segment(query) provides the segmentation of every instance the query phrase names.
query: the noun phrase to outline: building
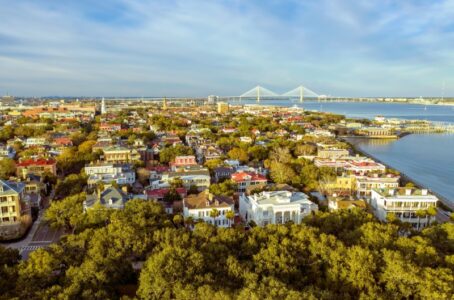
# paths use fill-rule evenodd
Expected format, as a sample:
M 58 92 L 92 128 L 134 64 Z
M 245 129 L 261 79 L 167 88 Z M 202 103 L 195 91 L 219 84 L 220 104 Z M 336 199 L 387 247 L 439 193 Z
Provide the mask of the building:
M 355 209 L 353 208 L 363 209 L 363 210 L 367 208 L 366 202 L 363 200 L 355 200 L 348 197 L 340 197 L 336 195 L 334 195 L 328 197 L 328 207 L 330 211 L 333 211 L 341 209 Z
M 386 171 L 386 167 L 382 164 L 373 161 L 369 161 L 365 160 L 363 161 L 349 161 L 345 168 L 348 171 L 350 171 L 357 174 L 366 174 L 370 172 L 376 172 L 383 173 Z
M 267 179 L 265 176 L 252 172 L 245 172 L 242 171 L 231 174 L 231 179 L 236 183 L 238 188 L 237 191 L 240 193 L 244 193 L 249 186 L 257 185 L 267 183 Z
M 30 137 L 26 139 L 25 143 L 25 147 L 42 146 L 47 145 L 47 139 L 42 137 Z
M 319 148 L 318 151 L 317 156 L 321 158 L 326 158 L 335 159 L 348 156 L 350 155 L 349 151 L 347 149 L 331 148 Z
M 16 167 L 16 173 L 19 178 L 25 179 L 28 175 L 32 175 L 41 176 L 45 173 L 49 173 L 55 175 L 57 175 L 56 165 L 56 161 L 52 159 L 46 159 L 42 158 L 40 159 L 30 159 L 21 161 L 17 163 Z
M 195 156 L 191 155 L 187 155 L 189 156 L 177 156 L 174 161 L 174 162 L 171 163 L 171 167 L 173 171 L 175 171 L 179 168 L 189 167 L 192 166 L 196 166 L 197 164 Z
M 378 174 L 374 174 L 365 176 L 356 176 L 356 192 L 358 198 L 365 197 L 370 197 L 372 189 L 394 189 L 399 187 L 400 180 L 400 176 L 396 175 L 389 174 L 385 175 Z
M 83 203 L 84 212 L 94 208 L 97 204 L 110 209 L 123 209 L 128 199 L 127 195 L 121 190 L 117 188 L 113 187 L 108 187 L 102 192 L 98 190 L 91 194 L 86 196 L 86 199 Z
M 438 201 L 437 197 L 429 193 L 427 189 L 403 188 L 398 188 L 396 189 L 373 189 L 371 193 L 370 205 L 371 205 L 377 218 L 382 221 L 387 221 L 388 214 L 393 213 L 400 221 L 410 223 L 414 229 L 420 230 L 429 224 L 435 221 L 435 217 L 426 216 L 422 218 L 418 216 L 417 211 L 426 210 L 430 207 L 436 207 Z
M 224 114 L 229 112 L 229 104 L 225 102 L 218 102 L 217 105 L 217 112 L 220 114 Z
M 151 182 L 150 186 L 152 189 L 163 188 L 169 187 L 171 182 L 178 178 L 183 182 L 183 185 L 188 191 L 191 187 L 195 186 L 199 192 L 209 188 L 211 181 L 210 173 L 206 168 L 201 170 L 187 170 L 176 172 L 168 172 L 162 174 L 161 180 Z
M 25 194 L 25 184 L 18 182 L 12 182 L 0 180 L 0 240 L 7 240 L 19 238 L 27 231 L 32 222 L 31 211 L 30 204 L 26 201 Z
M 345 174 L 341 176 L 336 176 L 336 177 L 333 181 L 325 182 L 320 182 L 322 188 L 327 191 L 331 192 L 344 193 L 349 193 L 353 192 L 356 188 L 356 177 L 352 175 L 345 175 Z
M 85 166 L 84 171 L 89 177 L 87 181 L 89 187 L 97 184 L 98 182 L 102 182 L 106 184 L 110 184 L 114 181 L 119 185 L 132 185 L 136 180 L 136 175 L 133 169 L 131 164 L 109 163 L 100 163 L 96 164 L 90 164 Z
M 397 138 L 393 129 L 380 127 L 366 127 L 355 130 L 356 135 L 366 136 L 370 138 L 391 138 L 389 137 Z
M 252 221 L 259 226 L 265 226 L 269 224 L 284 224 L 289 221 L 292 221 L 297 224 L 300 224 L 303 218 L 318 210 L 318 205 L 310 201 L 307 195 L 301 192 L 281 191 L 265 191 L 258 194 L 247 196 L 243 194 L 240 196 L 239 205 L 239 211 L 242 218 L 247 222 Z
M 0 160 L 4 158 L 14 159 L 15 155 L 16 155 L 16 151 L 15 150 L 12 146 L 8 145 L 0 145 Z
M 125 163 L 129 162 L 138 161 L 140 160 L 140 155 L 137 150 L 119 146 L 111 146 L 113 147 L 104 148 L 103 151 L 103 157 L 105 162 L 110 163 Z
M 205 191 L 195 195 L 193 194 L 188 196 L 183 199 L 183 214 L 185 218 L 191 217 L 195 220 L 201 219 L 205 222 L 221 227 L 230 227 L 232 223 L 232 220 L 228 218 L 228 212 L 234 212 L 234 200 L 230 197 L 221 196 L 217 196 L 212 194 L 207 191 Z M 210 213 L 215 209 L 219 212 L 219 216 L 213 218 Z

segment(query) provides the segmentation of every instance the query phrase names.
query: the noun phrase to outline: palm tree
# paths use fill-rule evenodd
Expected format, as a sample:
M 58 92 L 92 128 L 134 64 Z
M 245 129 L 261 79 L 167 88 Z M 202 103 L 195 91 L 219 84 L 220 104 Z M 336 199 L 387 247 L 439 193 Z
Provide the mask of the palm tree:
M 424 210 L 418 210 L 416 211 L 416 215 L 418 218 L 418 230 L 419 230 L 421 226 L 421 222 L 420 221 L 422 217 L 423 219 L 426 215 L 426 211 Z
M 229 225 L 231 226 L 233 224 L 231 223 L 235 216 L 235 213 L 231 210 L 230 210 L 226 213 L 226 217 L 229 221 Z
M 215 224 L 215 220 L 220 214 L 219 210 L 218 210 L 215 208 L 213 208 L 210 212 L 210 217 L 214 218 L 213 219 L 213 224 Z
M 431 223 L 432 217 L 436 216 L 437 212 L 437 208 L 435 206 L 431 206 L 427 209 L 426 213 L 427 211 L 428 218 L 427 223 L 426 227 L 427 226 Z

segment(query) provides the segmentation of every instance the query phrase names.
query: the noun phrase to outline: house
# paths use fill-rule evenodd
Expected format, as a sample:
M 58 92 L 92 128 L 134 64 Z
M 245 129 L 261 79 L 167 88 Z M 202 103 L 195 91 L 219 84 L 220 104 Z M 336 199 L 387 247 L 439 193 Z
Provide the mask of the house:
M 43 146 L 47 144 L 47 139 L 43 137 L 30 137 L 25 140 L 25 147 L 41 146 Z
M 400 176 L 391 174 L 386 174 L 386 175 L 374 173 L 369 175 L 362 175 L 356 176 L 356 192 L 358 198 L 365 197 L 370 197 L 372 189 L 394 189 L 399 187 L 400 180 Z
M 356 177 L 352 175 L 348 175 L 344 174 L 340 176 L 336 176 L 336 177 L 333 181 L 325 182 L 324 183 L 322 179 L 320 182 L 321 187 L 325 190 L 331 192 L 351 193 L 352 192 L 356 189 Z
M 0 240 L 7 240 L 19 238 L 27 231 L 32 222 L 31 211 L 30 205 L 26 199 L 25 190 L 25 184 L 20 182 L 13 182 L 0 180 Z
M 112 163 L 100 163 L 94 164 L 92 163 L 85 166 L 84 169 L 85 173 L 89 176 L 87 183 L 89 187 L 96 185 L 98 182 L 102 182 L 108 184 L 115 182 L 119 185 L 132 185 L 136 180 L 136 174 L 133 169 L 131 164 Z
M 349 156 L 350 152 L 346 149 L 332 148 L 319 147 L 321 148 L 318 148 L 317 156 L 321 158 L 324 158 L 335 159 L 347 156 Z
M 343 197 L 335 194 L 331 196 L 328 196 L 328 207 L 330 211 L 333 211 L 341 209 L 354 209 L 352 208 L 366 209 L 367 206 L 365 201 L 363 200 L 357 200 L 353 199 L 350 197 Z
M 93 193 L 86 196 L 86 200 L 83 203 L 84 212 L 85 211 L 92 209 L 98 204 L 106 208 L 113 209 L 124 209 L 125 204 L 128 200 L 128 196 L 121 190 L 115 187 L 108 187 L 102 192 L 98 190 Z
M 151 189 L 162 188 L 170 187 L 170 183 L 177 178 L 181 179 L 185 188 L 189 190 L 192 186 L 196 187 L 198 191 L 202 191 L 210 187 L 211 179 L 208 169 L 192 170 L 188 169 L 183 171 L 175 172 L 171 172 L 163 173 L 161 180 L 157 181 L 153 181 L 150 185 Z
M 23 160 L 17 163 L 16 167 L 16 173 L 19 178 L 25 179 L 29 175 L 34 175 L 41 176 L 45 173 L 49 173 L 55 175 L 56 175 L 56 161 L 52 159 L 47 159 L 42 158 L 38 159 L 31 159 Z
M 403 188 L 398 188 L 396 189 L 373 189 L 371 195 L 370 204 L 374 210 L 374 213 L 377 218 L 382 221 L 387 221 L 388 214 L 393 213 L 395 217 L 401 221 L 410 223 L 414 229 L 421 230 L 427 225 L 435 221 L 435 217 L 426 216 L 422 217 L 418 216 L 417 211 L 426 210 L 430 207 L 436 207 L 439 199 L 434 195 L 430 194 L 427 189 Z
M 260 184 L 267 183 L 267 178 L 264 176 L 256 173 L 240 171 L 241 172 L 236 172 L 231 175 L 231 179 L 237 184 L 237 190 L 240 194 L 245 192 L 247 187 Z
M 201 219 L 205 222 L 215 225 L 219 227 L 230 227 L 233 221 L 227 217 L 229 212 L 234 212 L 234 201 L 231 197 L 221 196 L 217 196 L 212 194 L 207 191 L 203 191 L 202 193 L 189 195 L 183 199 L 183 212 L 184 218 L 192 217 L 194 220 Z M 215 218 L 211 216 L 211 212 L 215 209 L 220 215 Z
M 116 132 L 121 130 L 121 124 L 113 124 L 104 123 L 100 124 L 100 131 L 105 132 Z
M 111 146 L 113 147 L 104 148 L 103 151 L 103 157 L 105 162 L 110 163 L 124 163 L 128 162 L 139 161 L 140 159 L 140 155 L 137 151 L 137 150 L 124 147 L 120 146 Z
M 264 191 L 260 193 L 247 196 L 243 194 L 240 196 L 239 205 L 239 212 L 241 217 L 247 222 L 252 221 L 259 226 L 265 226 L 269 224 L 284 224 L 289 221 L 292 221 L 297 224 L 300 224 L 303 218 L 318 210 L 318 205 L 310 201 L 307 195 L 301 192 L 281 191 Z
M 147 197 L 147 200 L 158 201 L 163 201 L 164 197 L 170 190 L 169 188 L 161 188 L 163 189 L 146 190 L 145 193 Z M 182 187 L 183 188 L 177 188 L 175 189 L 182 199 L 187 196 L 187 191 L 186 189 Z
M 214 181 L 217 182 L 227 179 L 230 179 L 232 174 L 236 172 L 235 171 L 234 168 L 230 167 L 218 167 L 213 170 L 214 176 Z
M 363 161 L 349 161 L 346 166 L 345 169 L 352 172 L 362 174 L 366 174 L 370 172 L 376 172 L 383 173 L 386 171 L 386 167 L 382 164 L 373 161 L 369 161 L 365 160 Z
M 170 164 L 171 166 L 172 171 L 176 171 L 177 169 L 182 167 L 193 166 L 197 165 L 196 159 L 195 156 L 191 155 L 187 155 L 189 156 L 176 156 L 175 160 Z
M 0 145 L 0 160 L 4 158 L 14 159 L 16 153 L 15 149 L 11 146 L 7 145 Z

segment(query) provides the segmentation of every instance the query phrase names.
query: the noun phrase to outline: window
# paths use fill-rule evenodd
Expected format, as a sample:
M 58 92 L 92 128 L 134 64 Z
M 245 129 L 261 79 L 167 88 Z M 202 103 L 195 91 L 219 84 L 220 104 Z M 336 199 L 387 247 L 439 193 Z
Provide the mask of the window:
M 7 213 L 8 211 L 8 207 L 2 207 L 1 209 L 2 213 Z

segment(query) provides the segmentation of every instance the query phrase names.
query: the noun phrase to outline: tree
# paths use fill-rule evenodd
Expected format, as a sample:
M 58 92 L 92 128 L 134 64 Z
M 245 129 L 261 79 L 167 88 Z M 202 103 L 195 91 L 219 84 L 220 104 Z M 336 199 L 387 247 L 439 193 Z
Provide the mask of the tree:
M 427 212 L 424 210 L 418 210 L 416 211 L 416 215 L 418 218 L 418 229 L 421 229 L 421 218 L 425 218 L 427 216 Z
M 167 147 L 161 150 L 159 154 L 159 158 L 161 163 L 168 163 L 174 160 L 176 156 L 187 155 L 193 155 L 193 151 L 192 148 L 182 145 L 178 144 L 174 146 Z
M 427 212 L 427 222 L 426 226 L 430 226 L 429 225 L 431 222 L 432 218 L 436 216 L 437 212 L 437 208 L 435 206 L 431 206 L 427 209 L 426 214 Z
M 15 161 L 9 158 L 4 158 L 0 160 L 0 178 L 3 179 L 7 179 L 11 176 L 14 176 L 16 171 L 16 166 Z
M 270 170 L 270 175 L 273 181 L 280 184 L 285 183 L 291 183 L 295 178 L 297 176 L 292 167 L 287 164 L 275 161 L 271 163 Z
M 236 147 L 232 149 L 228 152 L 228 154 L 229 158 L 233 159 L 238 160 L 242 163 L 244 163 L 248 162 L 249 157 L 247 152 L 243 149 Z
M 215 208 L 213 208 L 210 212 L 210 217 L 213 218 L 213 224 L 217 223 L 215 221 L 216 219 L 220 214 L 219 210 L 218 210 Z
M 292 159 L 292 156 L 288 148 L 286 147 L 276 147 L 270 152 L 269 156 L 270 160 L 275 161 L 279 163 L 284 163 L 282 164 L 290 163 Z
M 209 188 L 210 193 L 220 196 L 233 196 L 237 189 L 237 187 L 236 183 L 231 180 L 226 180 L 222 182 L 215 184 L 211 184 Z
M 56 228 L 64 228 L 70 230 L 77 226 L 81 219 L 83 212 L 83 207 L 82 203 L 86 198 L 86 193 L 81 193 L 75 195 L 69 196 L 59 201 L 52 201 L 50 207 L 45 211 L 44 220 L 49 223 L 51 227 Z
M 230 210 L 226 213 L 226 217 L 229 221 L 229 225 L 231 226 L 232 225 L 232 221 L 234 220 L 235 215 L 234 211 Z

